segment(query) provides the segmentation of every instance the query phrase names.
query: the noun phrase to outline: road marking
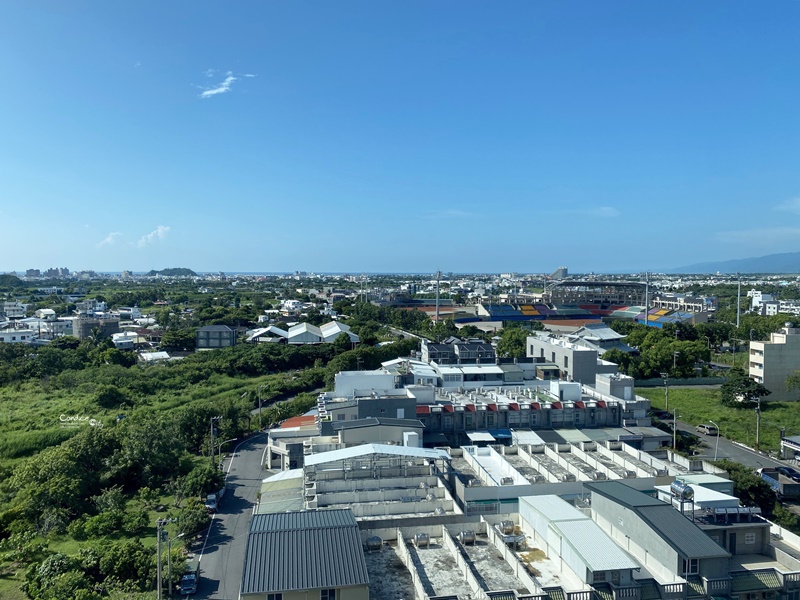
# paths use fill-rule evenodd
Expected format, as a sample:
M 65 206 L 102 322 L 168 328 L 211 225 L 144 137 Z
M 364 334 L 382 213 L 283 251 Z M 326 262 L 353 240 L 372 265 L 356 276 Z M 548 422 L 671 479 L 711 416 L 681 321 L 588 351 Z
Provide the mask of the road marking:
M 259 435 L 265 434 L 267 432 L 262 432 L 244 439 L 235 447 L 227 470 L 225 476 L 225 484 L 227 484 L 227 479 L 231 469 L 238 450 L 241 445 L 251 440 Z M 211 518 L 211 521 L 207 530 L 207 531 L 203 546 L 199 554 L 198 561 L 198 566 L 201 561 L 207 544 L 210 533 L 213 527 L 213 523 L 218 513 L 214 513 Z

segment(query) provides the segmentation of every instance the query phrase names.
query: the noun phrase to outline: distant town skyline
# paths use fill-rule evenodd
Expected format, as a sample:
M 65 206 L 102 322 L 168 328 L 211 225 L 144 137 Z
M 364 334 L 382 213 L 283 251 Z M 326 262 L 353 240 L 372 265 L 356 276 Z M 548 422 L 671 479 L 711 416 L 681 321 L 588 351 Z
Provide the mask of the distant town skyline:
M 800 121 L 796 117 L 800 60 L 795 47 L 800 4 L 784 0 L 769 3 L 677 2 L 662 5 L 629 1 L 551 3 L 510 1 L 500 6 L 449 1 L 390 3 L 342 0 L 335 3 L 240 2 L 235 4 L 143 1 L 134 5 L 12 1 L 4 8 L 6 30 L 0 40 L 0 66 L 8 89 L 0 98 L 4 142 L 0 147 L 0 272 L 68 265 L 72 270 L 140 271 L 183 265 L 209 272 L 463 272 L 549 272 L 564 264 L 574 273 L 659 271 L 698 263 L 800 251 Z

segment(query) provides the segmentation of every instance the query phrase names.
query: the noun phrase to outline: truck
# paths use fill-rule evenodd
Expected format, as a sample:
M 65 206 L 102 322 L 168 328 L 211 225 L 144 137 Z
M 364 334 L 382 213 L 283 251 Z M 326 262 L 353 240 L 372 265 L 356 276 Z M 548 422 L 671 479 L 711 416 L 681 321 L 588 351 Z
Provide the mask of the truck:
M 800 484 L 782 473 L 782 467 L 772 468 L 763 467 L 756 470 L 759 477 L 768 483 L 773 491 L 775 491 L 779 498 L 792 498 L 800 496 Z
M 185 572 L 181 578 L 179 585 L 179 592 L 181 596 L 196 594 L 199 577 L 199 562 L 197 558 L 192 558 L 187 560 Z
M 209 513 L 214 513 L 218 512 L 219 506 L 223 497 L 225 493 L 225 486 L 218 491 L 214 493 L 207 495 L 204 503 L 205 507 Z

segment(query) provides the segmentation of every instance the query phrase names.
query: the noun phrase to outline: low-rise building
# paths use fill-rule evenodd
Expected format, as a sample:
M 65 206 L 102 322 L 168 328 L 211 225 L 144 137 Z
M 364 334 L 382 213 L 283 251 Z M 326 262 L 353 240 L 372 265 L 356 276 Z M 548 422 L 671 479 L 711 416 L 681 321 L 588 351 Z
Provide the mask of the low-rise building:
M 235 346 L 237 339 L 235 330 L 225 325 L 209 325 L 198 329 L 196 333 L 196 346 L 198 350 L 215 349 Z
M 307 600 L 311 598 L 323 600 L 369 600 L 369 579 L 358 524 L 350 509 L 336 510 L 288 512 L 253 515 L 246 545 L 241 588 L 239 599 L 244 600 Z

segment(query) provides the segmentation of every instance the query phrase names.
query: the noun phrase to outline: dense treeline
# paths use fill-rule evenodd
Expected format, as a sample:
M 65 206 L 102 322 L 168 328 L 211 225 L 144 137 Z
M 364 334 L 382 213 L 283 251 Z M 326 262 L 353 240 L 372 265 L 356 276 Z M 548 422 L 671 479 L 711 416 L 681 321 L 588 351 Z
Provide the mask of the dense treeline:
M 27 565 L 24 588 L 32 599 L 99 598 L 118 593 L 133 594 L 154 588 L 155 553 L 138 539 L 153 537 L 156 505 L 166 503 L 157 516 L 176 518 L 175 531 L 188 537 L 206 527 L 208 517 L 199 498 L 221 485 L 221 473 L 209 453 L 212 417 L 217 440 L 239 438 L 256 427 L 255 408 L 263 402 L 263 425 L 272 425 L 314 406 L 315 395 L 303 394 L 331 383 L 340 369 L 374 369 L 384 361 L 407 355 L 419 346 L 415 338 L 380 347 L 360 346 L 350 351 L 348 342 L 313 346 L 247 345 L 200 353 L 162 365 L 134 365 L 133 354 L 100 344 L 65 338 L 49 346 L 37 348 L 0 344 L 0 397 L 6 410 L 0 431 L 0 543 L 0 575 L 12 573 Z M 68 418 L 92 419 L 75 428 L 63 428 L 64 406 L 69 406 Z M 50 550 L 65 540 L 78 541 L 79 552 Z M 29 411 L 25 398 L 44 399 Z M 181 556 L 175 555 L 174 577 L 180 574 Z

